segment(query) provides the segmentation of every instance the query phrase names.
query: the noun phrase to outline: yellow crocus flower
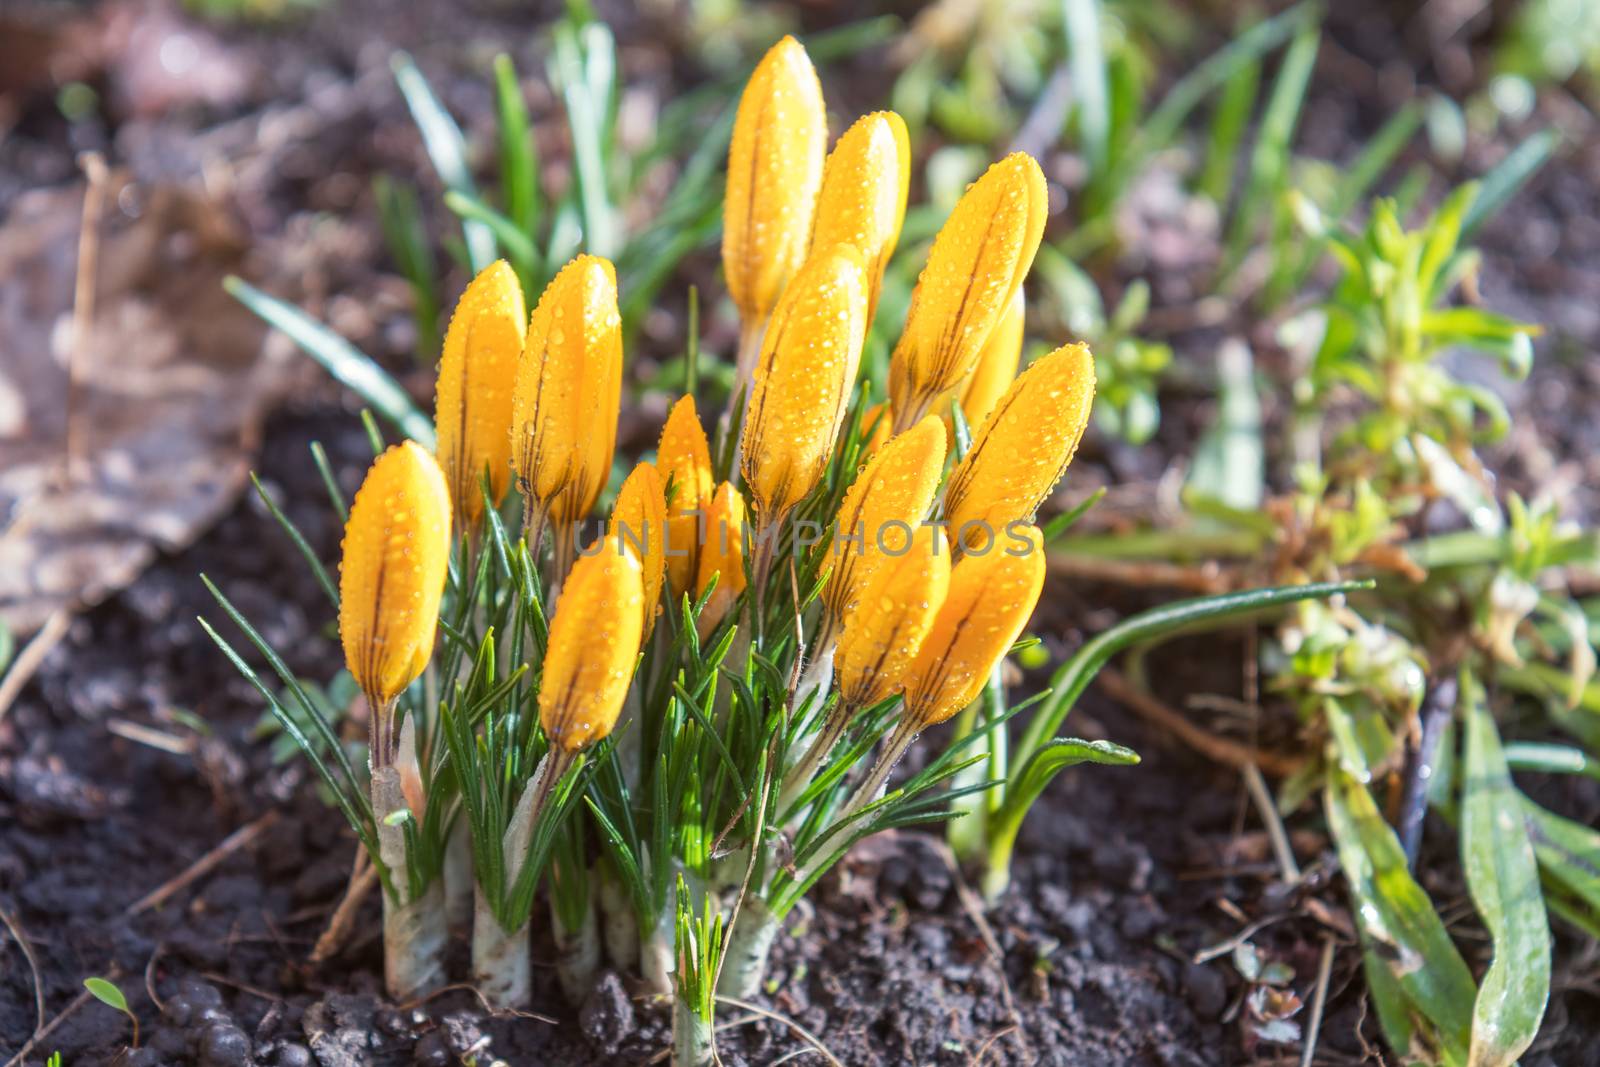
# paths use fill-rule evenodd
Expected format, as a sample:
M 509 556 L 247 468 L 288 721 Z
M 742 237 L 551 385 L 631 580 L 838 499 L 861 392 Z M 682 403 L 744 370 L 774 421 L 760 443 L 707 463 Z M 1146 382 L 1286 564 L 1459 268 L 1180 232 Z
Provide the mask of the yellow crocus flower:
M 510 481 L 510 441 L 505 430 L 512 418 L 512 384 L 523 343 L 527 316 L 522 289 L 509 263 L 501 259 L 487 266 L 466 288 L 456 306 L 445 336 L 436 387 L 437 456 L 446 476 L 458 523 L 465 529 L 475 525 L 484 511 L 480 480 L 487 471 L 492 499 L 498 506 Z
M 582 254 L 563 267 L 543 293 L 533 313 L 516 374 L 511 425 L 512 461 L 520 489 L 529 502 L 530 541 L 535 548 L 546 519 L 568 528 L 592 509 L 609 476 L 620 401 L 622 345 L 614 266 L 603 258 Z
M 540 723 L 553 748 L 567 754 L 578 752 L 608 735 L 616 723 L 630 685 L 642 637 L 644 591 L 643 564 L 629 546 L 619 550 L 610 538 L 576 560 L 561 590 L 551 622 L 538 695 Z
M 946 454 L 945 430 L 937 418 L 929 415 L 908 431 L 891 439 L 868 461 L 844 495 L 834 523 L 834 546 L 828 566 L 832 566 L 822 596 L 825 609 L 824 633 L 818 637 L 818 649 L 826 646 L 829 634 L 842 622 L 848 609 L 857 602 L 874 569 L 907 544 L 909 532 L 916 530 L 927 516 L 938 487 Z
M 643 636 L 647 639 L 653 630 L 666 571 L 666 506 L 663 482 L 656 468 L 649 463 L 640 462 L 623 482 L 613 509 L 611 527 L 607 536 L 615 546 L 626 547 L 640 556 L 642 563 L 643 597 Z
M 890 359 L 890 398 L 898 432 L 920 420 L 938 398 L 955 388 L 970 374 L 986 341 L 1004 315 L 1030 267 L 1042 236 L 1047 210 L 1047 188 L 1039 165 L 1026 153 L 1015 153 L 992 165 L 963 195 L 935 239 L 928 260 L 914 290 L 905 329 Z
M 826 152 L 827 122 L 820 81 L 802 45 L 787 35 L 767 52 L 748 80 L 738 106 L 729 151 L 722 252 L 726 283 L 741 318 L 740 383 L 748 383 L 761 333 L 781 293 L 806 256 Z
M 864 115 L 841 136 L 825 163 L 810 246 L 813 255 L 838 243 L 852 243 L 861 253 L 868 270 L 868 320 L 875 311 L 884 272 L 894 251 L 904 219 L 910 176 L 910 147 L 905 122 L 896 112 L 886 111 Z
M 1030 520 L 1069 466 L 1089 419 L 1095 384 L 1093 359 L 1086 344 L 1069 344 L 1035 361 L 1012 383 L 975 437 L 971 449 L 951 474 L 945 496 L 945 514 L 959 551 L 970 546 L 975 538 L 1000 537 L 1009 522 Z
M 745 509 L 743 498 L 730 483 L 725 482 L 717 487 L 705 517 L 705 537 L 699 556 L 695 594 L 697 599 L 704 594 L 716 576 L 716 588 L 700 613 L 698 631 L 702 639 L 709 635 L 727 615 L 737 598 L 746 588 L 744 541 Z
M 351 507 L 341 548 L 339 630 L 348 668 L 367 699 L 372 723 L 372 766 L 385 767 L 394 756 L 393 703 L 423 671 L 432 654 L 450 553 L 451 503 L 444 475 L 431 453 L 412 440 L 388 448 L 369 469 Z
M 997 665 L 1021 633 L 1041 593 L 1046 569 L 1042 535 L 1035 526 L 1016 528 L 981 555 L 966 555 L 952 570 L 946 596 L 906 676 L 904 722 L 917 731 L 942 722 L 978 698 Z
M 806 496 L 821 478 L 834 451 L 856 376 L 866 328 L 866 274 L 860 254 L 852 245 L 840 244 L 806 262 L 778 303 L 763 345 L 743 428 L 741 470 L 752 494 L 758 526 L 764 529 Z
M 714 482 L 707 438 L 698 416 L 694 396 L 684 395 L 671 408 L 658 444 L 656 467 L 672 494 L 667 513 L 667 567 L 669 588 L 675 600 L 694 589 L 700 550 L 700 532 L 712 500 Z
M 920 527 L 901 555 L 885 557 L 867 580 L 858 603 L 845 615 L 835 658 L 836 679 L 845 718 L 888 697 L 901 687 L 948 593 L 951 571 L 949 546 L 938 527 Z

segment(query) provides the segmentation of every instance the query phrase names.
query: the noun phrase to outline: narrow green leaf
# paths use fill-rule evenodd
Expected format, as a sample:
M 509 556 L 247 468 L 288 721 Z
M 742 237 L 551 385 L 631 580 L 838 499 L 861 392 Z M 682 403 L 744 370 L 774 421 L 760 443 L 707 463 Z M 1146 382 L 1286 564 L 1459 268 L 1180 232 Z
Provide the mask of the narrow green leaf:
M 231 274 L 223 282 L 224 289 L 273 327 L 279 329 L 330 373 L 391 422 L 404 434 L 431 449 L 435 443 L 434 427 L 430 418 L 416 407 L 404 389 L 370 357 L 356 348 L 346 340 L 293 305 L 265 293 Z
M 1600 919 L 1600 831 L 1549 811 L 1524 797 L 1519 801 L 1527 820 L 1529 834 L 1541 868 L 1548 880 L 1586 908 L 1589 923 Z
M 1462 700 L 1465 707 L 1466 756 L 1461 813 L 1462 861 L 1471 895 L 1495 947 L 1491 964 L 1484 976 L 1474 1005 L 1469 1063 L 1473 1067 L 1510 1067 L 1535 1038 L 1548 1001 L 1551 966 L 1549 924 L 1539 882 L 1535 855 L 1507 768 L 1498 733 L 1481 686 L 1465 671 L 1462 680 Z
M 476 198 L 477 192 L 466 158 L 465 144 L 460 128 L 438 100 L 424 76 L 409 55 L 401 51 L 392 57 L 391 66 L 398 85 L 422 137 L 425 149 L 441 181 L 448 188 Z M 467 220 L 462 227 L 471 270 L 475 274 L 493 262 L 496 254 L 493 233 L 479 221 Z
M 289 538 L 310 568 L 316 580 L 336 610 L 340 604 L 338 588 L 296 524 L 282 511 L 262 484 L 256 473 L 252 471 L 249 476 L 259 498 Z
M 1371 581 L 1355 581 L 1257 589 L 1180 601 L 1135 615 L 1091 639 L 1057 670 L 1050 683 L 1050 695 L 1031 719 L 1016 752 L 1016 760 L 1025 760 L 1041 747 L 1045 738 L 1054 735 L 1082 692 L 1111 657 L 1131 645 L 1148 642 L 1199 623 L 1207 623 L 1305 600 L 1322 598 L 1373 588 Z
M 1553 155 L 1560 142 L 1560 134 L 1555 128 L 1549 128 L 1527 138 L 1514 149 L 1479 182 L 1477 195 L 1463 218 L 1461 230 L 1463 240 L 1468 239 L 1535 175 Z
M 539 260 L 540 254 L 534 241 L 513 219 L 501 213 L 478 197 L 449 189 L 444 196 L 444 203 L 449 210 L 464 220 L 475 220 L 489 227 L 510 258 L 536 264 Z
M 1240 153 L 1240 146 L 1254 108 L 1260 79 L 1261 63 L 1258 58 L 1238 66 L 1224 84 L 1210 124 L 1204 167 L 1196 185 L 1201 193 L 1210 197 L 1216 204 L 1226 207 L 1233 187 L 1236 161 Z
M 1106 62 L 1101 35 L 1101 6 L 1099 0 L 1062 0 L 1063 22 L 1070 65 L 1070 76 L 1079 136 L 1091 175 L 1098 175 L 1107 164 L 1110 131 L 1109 91 Z
M 1425 1021 L 1445 1064 L 1465 1064 L 1472 1026 L 1471 1005 L 1477 994 L 1470 971 L 1450 938 L 1431 899 L 1411 875 L 1399 840 L 1379 813 L 1366 787 L 1334 766 L 1325 794 L 1327 814 L 1360 929 L 1371 953 L 1394 979 L 1417 1013 L 1413 1021 Z M 1413 1051 L 1408 1048 L 1395 1050 L 1405 1057 Z
M 499 130 L 501 190 L 506 213 L 520 231 L 531 238 L 537 230 L 540 194 L 536 148 L 515 67 L 509 54 L 501 53 L 494 58 L 495 96 Z
M 329 496 L 330 502 L 342 523 L 348 522 L 348 507 L 343 493 L 339 486 L 326 451 L 320 441 L 313 441 L 310 446 L 314 461 Z

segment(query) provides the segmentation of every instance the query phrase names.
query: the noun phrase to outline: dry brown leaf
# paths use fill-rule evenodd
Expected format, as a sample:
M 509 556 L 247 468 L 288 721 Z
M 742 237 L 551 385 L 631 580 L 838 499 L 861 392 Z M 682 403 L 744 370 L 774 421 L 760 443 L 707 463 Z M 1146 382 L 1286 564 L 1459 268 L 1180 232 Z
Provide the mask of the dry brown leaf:
M 33 191 L 18 200 L 0 235 L 0 620 L 21 636 L 31 632 L 55 611 L 92 605 L 132 580 L 158 551 L 183 548 L 230 506 L 243 482 L 263 417 L 287 387 L 293 356 L 284 346 L 263 344 L 264 327 L 221 290 L 221 278 L 242 264 L 246 249 L 223 207 L 186 188 L 136 186 L 114 176 L 108 182 L 91 328 L 78 352 L 74 462 L 67 464 L 68 353 L 73 349 L 72 311 L 83 187 Z

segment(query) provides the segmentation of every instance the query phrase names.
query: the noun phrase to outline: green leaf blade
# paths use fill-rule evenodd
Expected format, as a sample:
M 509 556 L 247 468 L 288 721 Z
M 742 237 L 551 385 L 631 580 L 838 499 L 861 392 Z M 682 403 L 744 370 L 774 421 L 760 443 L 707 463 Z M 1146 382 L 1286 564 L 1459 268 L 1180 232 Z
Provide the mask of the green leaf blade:
M 1510 1067 L 1535 1038 L 1548 1001 L 1551 967 L 1549 926 L 1534 851 L 1509 773 L 1498 733 L 1480 685 L 1468 675 L 1461 690 L 1465 704 L 1466 757 L 1461 829 L 1462 859 L 1469 891 L 1494 943 L 1493 959 L 1475 999 L 1471 1028 L 1470 1067 Z

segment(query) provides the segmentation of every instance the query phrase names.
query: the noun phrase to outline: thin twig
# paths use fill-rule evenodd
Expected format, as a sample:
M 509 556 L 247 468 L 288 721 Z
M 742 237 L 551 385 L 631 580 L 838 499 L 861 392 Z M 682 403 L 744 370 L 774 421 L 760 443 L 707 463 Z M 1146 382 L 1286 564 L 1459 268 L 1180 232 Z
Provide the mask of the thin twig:
M 158 942 L 145 967 L 143 976 L 146 993 L 160 1015 L 166 1015 L 166 1006 L 156 992 L 154 978 L 155 964 L 165 951 L 165 944 Z
M 1269 789 L 1259 770 L 1254 763 L 1248 763 L 1241 771 L 1244 782 L 1266 830 L 1284 881 L 1292 886 L 1300 883 L 1301 875 L 1289 838 Z
M 983 1044 L 970 1062 L 969 1067 L 980 1067 L 987 1056 L 989 1051 L 1000 1039 L 1013 1032 L 1018 1032 L 1018 1026 L 1014 1024 L 998 1031 L 991 1035 Z
M 1325 935 L 1321 955 L 1308 1025 L 1299 1067 L 1311 1067 L 1323 1018 L 1335 949 L 1335 939 Z
M 1286 776 L 1303 766 L 1305 757 L 1278 753 L 1267 750 L 1255 750 L 1202 729 L 1147 691 L 1134 686 L 1119 672 L 1110 667 L 1102 669 L 1098 676 L 1099 685 L 1114 699 L 1147 720 L 1154 723 L 1205 756 L 1241 771 L 1247 766 L 1254 765 L 1276 776 Z
M 58 644 L 68 631 L 71 617 L 67 609 L 61 608 L 51 614 L 40 628 L 13 660 L 11 667 L 0 680 L 0 720 L 4 717 L 26 684 L 37 671 L 50 651 Z
M 307 962 L 312 967 L 319 966 L 339 952 L 353 927 L 361 905 L 378 880 L 378 869 L 371 863 L 364 845 L 357 842 L 355 856 L 346 889 L 327 926 L 317 940 Z
M 1052 573 L 1136 587 L 1149 587 L 1179 590 L 1208 595 L 1233 591 L 1241 586 L 1240 575 L 1213 562 L 1195 565 L 1176 564 L 1157 560 L 1130 560 L 1108 559 L 1086 554 L 1063 552 L 1051 553 L 1048 563 Z
M 124 913 L 127 917 L 132 917 L 159 906 L 172 896 L 212 871 L 234 853 L 251 844 L 276 822 L 279 816 L 276 811 L 271 811 L 231 834 L 218 845 L 197 860 L 181 873 L 131 905 Z
M 179 756 L 193 756 L 198 742 L 194 737 L 181 737 L 137 723 L 121 719 L 110 719 L 106 725 L 108 732 L 127 740 Z
M 764 1018 L 783 1024 L 789 1028 L 821 1054 L 834 1067 L 844 1066 L 815 1035 L 793 1020 L 744 1000 L 718 994 L 715 999 L 721 1003 L 730 1004 Z
M 78 432 L 82 422 L 78 415 L 81 371 L 94 315 L 100 224 L 109 173 L 103 157 L 96 151 L 82 153 L 79 160 L 87 179 L 78 241 L 71 342 L 67 355 L 67 381 L 64 462 L 64 483 L 70 485 L 73 479 L 75 463 L 83 454 Z
M 477 987 L 468 983 L 456 983 L 441 987 L 400 1006 L 402 1012 L 410 1012 L 444 995 L 454 992 L 467 992 L 472 994 L 479 1002 L 484 1011 L 491 1016 L 503 1018 L 510 1017 L 530 1019 L 553 1025 L 559 1025 L 559 1020 L 534 1012 L 508 1008 L 495 1008 Z
M 31 945 L 23 935 L 12 916 L 0 908 L 0 920 L 6 927 L 24 955 L 30 969 L 35 1002 L 36 1016 L 35 1035 L 45 1026 L 45 1010 L 43 990 L 36 957 Z

